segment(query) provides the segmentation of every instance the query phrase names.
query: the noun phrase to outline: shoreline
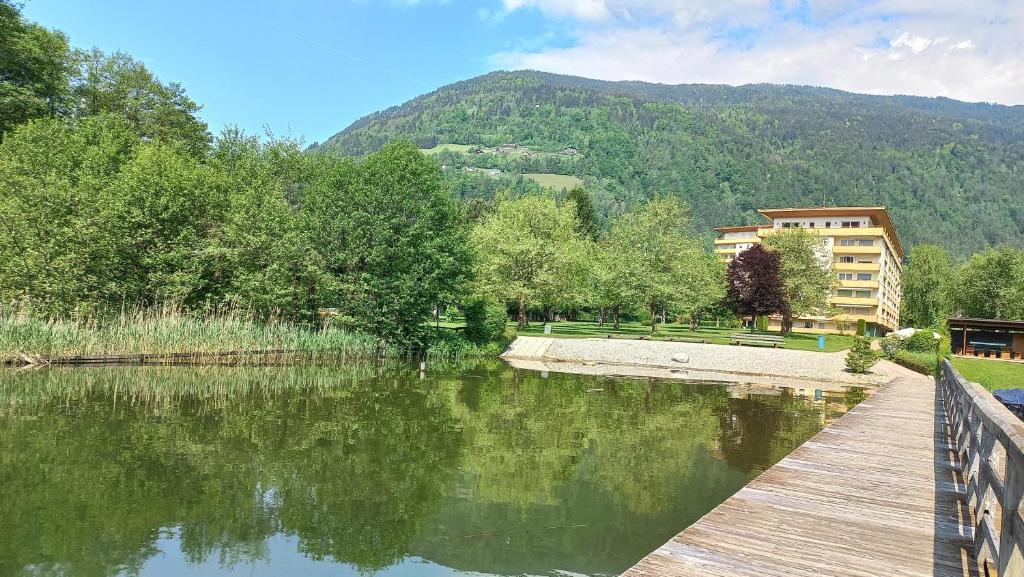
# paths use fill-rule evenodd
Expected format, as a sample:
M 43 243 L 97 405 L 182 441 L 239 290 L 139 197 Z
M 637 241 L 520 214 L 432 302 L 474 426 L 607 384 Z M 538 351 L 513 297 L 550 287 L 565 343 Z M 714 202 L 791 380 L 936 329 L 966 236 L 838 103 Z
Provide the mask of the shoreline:
M 520 336 L 512 343 L 500 357 L 514 367 L 545 371 L 612 376 L 655 377 L 745 384 L 758 383 L 797 388 L 839 391 L 854 387 L 880 387 L 894 378 L 885 371 L 856 375 L 845 371 L 845 353 L 827 353 L 711 344 L 619 339 L 560 339 Z

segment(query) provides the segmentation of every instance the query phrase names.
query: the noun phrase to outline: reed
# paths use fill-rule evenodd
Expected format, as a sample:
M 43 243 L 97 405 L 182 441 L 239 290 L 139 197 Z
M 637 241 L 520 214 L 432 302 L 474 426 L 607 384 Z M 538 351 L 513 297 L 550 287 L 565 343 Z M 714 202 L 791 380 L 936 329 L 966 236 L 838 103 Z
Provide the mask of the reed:
M 397 348 L 383 345 L 372 336 L 336 329 L 321 329 L 274 319 L 258 320 L 238 311 L 214 311 L 204 314 L 192 314 L 174 306 L 126 309 L 109 316 L 91 316 L 76 320 L 37 317 L 28 307 L 10 307 L 0 310 L 0 362 L 7 364 L 44 364 L 52 361 L 77 357 L 109 357 L 113 359 L 142 355 L 161 356 L 180 354 L 189 355 L 194 362 L 227 362 L 234 364 L 321 360 L 337 360 L 397 356 Z

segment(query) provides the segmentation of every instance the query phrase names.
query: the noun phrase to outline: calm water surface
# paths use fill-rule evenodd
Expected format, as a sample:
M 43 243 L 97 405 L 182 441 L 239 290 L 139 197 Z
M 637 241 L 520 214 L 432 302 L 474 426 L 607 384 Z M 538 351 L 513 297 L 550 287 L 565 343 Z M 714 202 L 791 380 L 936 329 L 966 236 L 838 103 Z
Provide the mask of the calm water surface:
M 815 401 L 778 391 L 755 395 L 733 392 L 724 385 L 534 373 L 495 362 L 430 373 L 422 381 L 411 367 L 190 368 L 116 367 L 0 373 L 0 575 L 425 575 L 616 575 L 687 526 L 859 400 L 858 392 Z

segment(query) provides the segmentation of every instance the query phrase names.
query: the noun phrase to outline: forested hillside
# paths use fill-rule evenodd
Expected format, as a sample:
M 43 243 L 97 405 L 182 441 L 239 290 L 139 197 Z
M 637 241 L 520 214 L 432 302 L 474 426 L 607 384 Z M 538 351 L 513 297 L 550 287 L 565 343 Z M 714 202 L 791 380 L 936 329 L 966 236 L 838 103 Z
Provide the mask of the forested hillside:
M 991 245 L 1024 246 L 1024 108 L 905 96 L 866 96 L 822 88 L 764 85 L 735 87 L 708 85 L 659 85 L 636 82 L 609 82 L 528 71 L 498 72 L 447 86 L 397 107 L 367 116 L 315 148 L 363 156 L 395 138 L 410 138 L 444 164 L 460 196 L 488 198 L 500 189 L 526 190 L 540 185 L 515 175 L 531 173 L 578 175 L 592 192 L 602 218 L 621 213 L 638 200 L 665 194 L 677 195 L 691 205 L 696 227 L 705 235 L 715 226 L 759 222 L 757 208 L 817 205 L 888 205 L 905 244 L 941 243 L 959 258 Z M 500 179 L 467 173 L 464 167 L 501 169 Z M 518 144 L 516 151 L 475 153 L 505 143 Z M 578 149 L 578 154 L 562 154 L 567 147 Z

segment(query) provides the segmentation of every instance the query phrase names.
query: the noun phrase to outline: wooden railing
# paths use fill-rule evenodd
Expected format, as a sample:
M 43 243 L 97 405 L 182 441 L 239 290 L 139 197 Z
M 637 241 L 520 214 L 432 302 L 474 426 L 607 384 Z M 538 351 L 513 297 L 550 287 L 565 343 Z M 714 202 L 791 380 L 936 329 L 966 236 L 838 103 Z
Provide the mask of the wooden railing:
M 963 519 L 965 525 L 973 521 L 974 555 L 983 574 L 1005 577 L 1024 577 L 1024 517 L 1021 512 L 1022 498 L 1024 494 L 1024 424 L 978 384 L 967 382 L 947 361 L 943 361 L 940 385 L 954 449 L 958 452 L 961 478 L 966 490 L 966 500 L 972 519 Z

